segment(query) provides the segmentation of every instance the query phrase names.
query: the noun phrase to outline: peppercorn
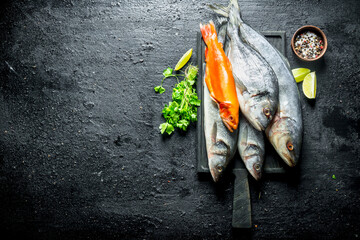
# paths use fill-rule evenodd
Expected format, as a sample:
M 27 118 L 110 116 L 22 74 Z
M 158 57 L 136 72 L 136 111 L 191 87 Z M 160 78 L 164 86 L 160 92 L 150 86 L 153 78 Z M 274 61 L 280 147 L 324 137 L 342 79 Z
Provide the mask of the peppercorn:
M 317 58 L 320 54 L 321 50 L 325 47 L 322 40 L 319 36 L 314 33 L 310 31 L 308 31 L 296 36 L 295 49 L 296 52 L 301 55 L 305 58 L 310 59 Z

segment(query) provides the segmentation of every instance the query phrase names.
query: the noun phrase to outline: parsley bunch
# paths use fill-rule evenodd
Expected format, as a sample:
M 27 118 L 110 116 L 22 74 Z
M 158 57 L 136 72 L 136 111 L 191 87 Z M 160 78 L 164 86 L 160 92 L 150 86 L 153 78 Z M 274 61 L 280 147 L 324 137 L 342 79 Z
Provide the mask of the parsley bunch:
M 154 90 L 161 94 L 165 92 L 165 88 L 162 86 L 163 82 L 166 78 L 172 77 L 176 78 L 178 82 L 173 89 L 172 96 L 172 102 L 169 102 L 169 104 L 164 106 L 162 113 L 166 121 L 165 123 L 160 124 L 159 128 L 162 134 L 166 133 L 170 135 L 176 128 L 186 131 L 190 123 L 197 121 L 197 107 L 200 106 L 201 101 L 198 98 L 196 91 L 193 87 L 197 79 L 198 67 L 190 65 L 186 68 L 185 74 L 173 74 L 173 69 L 169 68 L 165 69 L 163 73 L 164 77 L 162 80 L 161 85 L 155 87 Z M 183 80 L 179 82 L 178 76 L 184 76 Z

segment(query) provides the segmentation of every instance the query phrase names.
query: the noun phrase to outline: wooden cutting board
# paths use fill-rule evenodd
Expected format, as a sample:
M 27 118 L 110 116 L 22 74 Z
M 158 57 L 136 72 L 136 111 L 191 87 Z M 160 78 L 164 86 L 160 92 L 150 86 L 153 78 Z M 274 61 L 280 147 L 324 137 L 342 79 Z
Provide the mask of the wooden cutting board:
M 234 191 L 232 228 L 251 228 L 252 224 L 251 217 L 251 203 L 248 179 L 249 175 L 237 151 L 230 167 L 233 167 L 232 171 L 235 176 Z M 208 164 L 205 142 L 204 129 L 203 130 L 204 120 L 203 116 L 204 112 L 203 104 L 202 103 L 198 110 L 197 135 L 197 141 L 198 145 L 197 152 L 197 172 L 200 174 L 210 174 Z M 264 174 L 281 174 L 285 173 L 285 169 L 281 159 L 272 147 L 270 143 L 266 142 L 266 149 L 264 167 Z M 203 68 L 205 61 L 204 53 L 205 49 L 205 44 L 201 36 L 200 31 L 197 35 L 197 57 L 199 69 L 199 74 L 197 84 L 198 97 L 203 102 L 203 94 L 204 88 L 202 79 L 203 79 L 204 70 Z M 285 46 L 285 31 L 266 31 L 262 33 L 274 47 L 275 47 L 286 57 Z

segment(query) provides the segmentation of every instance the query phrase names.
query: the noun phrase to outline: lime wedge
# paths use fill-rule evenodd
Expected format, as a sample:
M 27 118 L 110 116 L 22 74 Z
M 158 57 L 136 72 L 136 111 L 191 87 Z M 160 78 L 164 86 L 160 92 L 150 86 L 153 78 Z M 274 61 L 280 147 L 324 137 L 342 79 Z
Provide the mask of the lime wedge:
M 302 87 L 303 87 L 303 92 L 306 97 L 310 99 L 315 99 L 316 95 L 316 76 L 315 72 L 310 72 L 312 73 L 307 74 L 305 78 L 304 79 Z
M 176 65 L 174 70 L 176 71 L 181 69 L 189 60 L 191 58 L 193 49 L 192 48 L 188 50 L 181 58 Z
M 297 68 L 292 70 L 292 73 L 294 77 L 296 82 L 298 83 L 304 80 L 305 76 L 311 72 L 310 69 L 304 68 Z

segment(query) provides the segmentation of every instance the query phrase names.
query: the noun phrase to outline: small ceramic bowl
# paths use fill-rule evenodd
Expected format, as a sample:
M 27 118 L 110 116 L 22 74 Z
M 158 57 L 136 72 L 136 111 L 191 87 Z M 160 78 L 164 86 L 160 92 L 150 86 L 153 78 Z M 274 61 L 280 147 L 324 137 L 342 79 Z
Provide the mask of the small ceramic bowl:
M 291 45 L 292 49 L 296 56 L 305 61 L 315 61 L 321 58 L 325 53 L 326 52 L 328 43 L 327 44 L 327 39 L 324 33 L 317 27 L 311 25 L 307 25 L 298 29 L 294 34 L 291 41 Z M 297 36 L 306 31 L 310 31 L 313 32 L 320 37 L 321 37 L 324 43 L 323 48 L 321 51 L 319 56 L 315 58 L 310 58 L 312 59 L 305 58 L 297 53 L 295 49 L 296 36 Z

